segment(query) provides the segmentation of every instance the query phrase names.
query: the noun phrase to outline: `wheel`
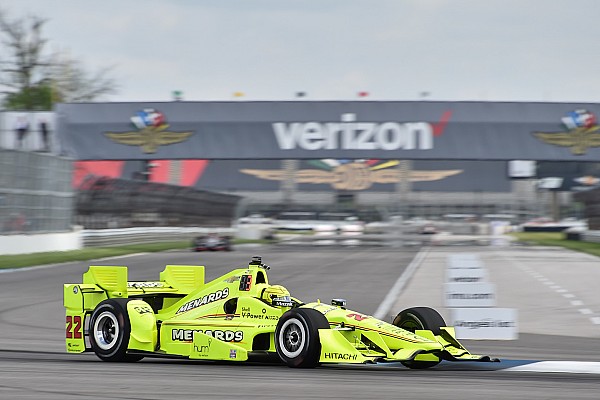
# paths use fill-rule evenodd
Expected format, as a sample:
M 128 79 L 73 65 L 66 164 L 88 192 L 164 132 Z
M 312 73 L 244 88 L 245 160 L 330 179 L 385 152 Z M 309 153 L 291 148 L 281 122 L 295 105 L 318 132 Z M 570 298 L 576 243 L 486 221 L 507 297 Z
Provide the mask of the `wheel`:
M 91 346 L 96 355 L 103 361 L 126 362 L 133 362 L 141 360 L 144 356 L 133 354 L 127 354 L 127 350 L 131 329 L 130 323 L 127 311 L 127 304 L 129 299 L 120 299 L 110 299 L 102 301 L 95 309 L 91 315 L 89 329 L 89 335 Z
M 446 324 L 442 316 L 434 309 L 427 307 L 415 307 L 413 308 L 409 308 L 400 312 L 393 321 L 393 325 L 414 333 L 417 330 L 431 330 L 435 335 L 439 335 L 442 332 L 440 328 L 446 326 Z M 413 360 L 402 362 L 402 364 L 411 369 L 423 369 L 432 367 L 439 364 L 440 360 L 436 361 L 421 361 Z
M 316 310 L 304 308 L 296 308 L 288 311 L 281 317 L 277 325 L 275 333 L 275 342 L 277 353 L 281 359 L 290 367 L 311 368 L 318 366 L 321 351 L 321 347 L 318 330 L 321 329 L 329 329 L 329 323 L 323 314 Z

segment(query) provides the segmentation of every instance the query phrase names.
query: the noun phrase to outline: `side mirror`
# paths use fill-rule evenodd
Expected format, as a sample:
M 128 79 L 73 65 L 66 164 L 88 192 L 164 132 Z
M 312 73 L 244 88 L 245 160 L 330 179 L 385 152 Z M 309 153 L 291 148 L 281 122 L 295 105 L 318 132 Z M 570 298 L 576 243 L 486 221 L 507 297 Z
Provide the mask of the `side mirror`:
M 332 299 L 331 304 L 334 306 L 341 307 L 339 308 L 345 309 L 346 307 L 346 303 L 347 303 L 345 299 Z

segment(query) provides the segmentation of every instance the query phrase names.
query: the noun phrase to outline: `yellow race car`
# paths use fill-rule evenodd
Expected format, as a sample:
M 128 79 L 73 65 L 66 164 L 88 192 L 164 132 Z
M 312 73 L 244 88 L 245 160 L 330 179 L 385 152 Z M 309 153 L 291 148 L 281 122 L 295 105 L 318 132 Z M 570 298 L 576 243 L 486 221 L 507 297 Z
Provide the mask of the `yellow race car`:
M 391 324 L 367 315 L 347 309 L 345 300 L 335 299 L 329 304 L 318 302 L 305 303 L 293 297 L 284 286 L 270 284 L 267 275 L 268 266 L 264 265 L 260 257 L 254 257 L 247 267 L 236 269 L 210 282 L 204 282 L 204 266 L 167 265 L 157 281 L 128 281 L 127 268 L 120 266 L 91 266 L 83 276 L 83 283 L 64 284 L 64 305 L 66 309 L 66 348 L 69 353 L 93 352 L 104 361 L 137 361 L 147 356 L 166 356 L 205 360 L 247 361 L 253 355 L 275 355 L 290 367 L 314 367 L 322 363 L 365 363 L 400 362 L 410 368 L 427 368 L 437 365 L 441 360 L 460 361 L 498 361 L 487 356 L 470 354 L 457 340 L 452 327 L 447 327 L 442 317 L 435 310 L 425 307 L 410 308 L 400 312 Z

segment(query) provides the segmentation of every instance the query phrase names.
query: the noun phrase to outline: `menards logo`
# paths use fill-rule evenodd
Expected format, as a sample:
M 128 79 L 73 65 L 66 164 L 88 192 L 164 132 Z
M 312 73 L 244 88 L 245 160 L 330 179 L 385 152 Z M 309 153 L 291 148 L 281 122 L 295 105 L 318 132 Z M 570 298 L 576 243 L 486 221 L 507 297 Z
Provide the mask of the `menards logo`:
M 342 113 L 340 122 L 298 122 L 288 123 L 278 122 L 272 124 L 273 129 L 280 149 L 285 150 L 301 149 L 308 150 L 335 150 L 339 149 L 348 150 L 396 150 L 400 149 L 409 150 L 428 150 L 434 147 L 434 136 L 441 135 L 451 115 L 451 111 L 445 111 L 439 123 L 435 124 L 424 122 L 387 122 L 379 123 L 358 121 L 355 113 Z

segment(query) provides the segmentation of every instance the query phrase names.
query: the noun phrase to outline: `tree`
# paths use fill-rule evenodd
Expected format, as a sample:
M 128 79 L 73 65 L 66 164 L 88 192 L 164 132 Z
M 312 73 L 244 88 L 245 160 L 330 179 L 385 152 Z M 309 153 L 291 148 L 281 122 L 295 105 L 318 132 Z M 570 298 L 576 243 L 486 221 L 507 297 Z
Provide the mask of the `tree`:
M 46 52 L 47 39 L 43 37 L 42 30 L 46 20 L 38 16 L 10 19 L 6 12 L 0 9 L 0 40 L 4 46 L 0 50 L 0 86 L 4 95 L 3 103 L 6 108 L 26 110 L 50 110 L 55 102 L 74 102 L 95 100 L 104 95 L 116 92 L 116 84 L 108 74 L 111 68 L 105 68 L 95 73 L 88 73 L 80 61 L 57 54 L 51 55 Z
M 93 73 L 86 70 L 81 62 L 68 56 L 63 54 L 55 55 L 51 68 L 51 80 L 50 82 L 55 103 L 56 102 L 78 102 L 91 101 L 116 92 L 116 84 L 109 74 L 112 69 L 111 67 L 104 67 Z

